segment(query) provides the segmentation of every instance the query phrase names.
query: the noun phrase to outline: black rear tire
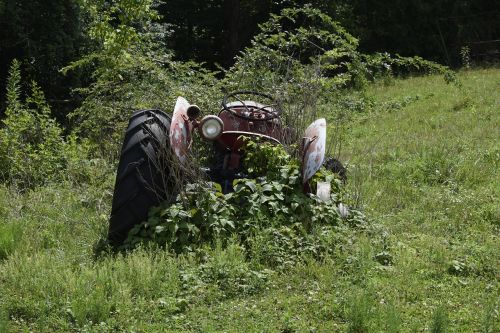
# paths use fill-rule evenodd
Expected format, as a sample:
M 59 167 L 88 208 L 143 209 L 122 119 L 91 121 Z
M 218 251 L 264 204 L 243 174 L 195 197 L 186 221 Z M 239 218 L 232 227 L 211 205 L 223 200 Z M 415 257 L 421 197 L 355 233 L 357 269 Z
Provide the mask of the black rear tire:
M 329 170 L 338 175 L 341 180 L 345 183 L 347 180 L 347 170 L 345 166 L 337 159 L 333 157 L 326 157 L 323 164 L 327 170 Z
M 117 247 L 123 243 L 131 229 L 136 225 L 147 220 L 149 209 L 165 200 L 170 200 L 176 195 L 172 177 L 171 155 L 169 144 L 170 117 L 160 110 L 143 110 L 136 112 L 131 116 L 122 147 L 117 173 L 112 203 L 112 208 L 109 226 L 108 239 L 112 246 Z

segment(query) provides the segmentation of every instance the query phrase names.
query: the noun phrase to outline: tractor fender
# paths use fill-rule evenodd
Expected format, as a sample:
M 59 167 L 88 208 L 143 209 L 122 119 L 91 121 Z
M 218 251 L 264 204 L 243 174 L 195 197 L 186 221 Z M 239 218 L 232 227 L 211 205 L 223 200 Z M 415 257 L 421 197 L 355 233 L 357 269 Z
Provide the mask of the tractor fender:
M 302 181 L 304 185 L 304 188 L 308 188 L 307 183 L 321 167 L 323 164 L 325 156 L 326 144 L 326 120 L 323 118 L 315 120 L 306 130 L 302 142 L 302 164 L 301 168 L 302 172 Z
M 186 162 L 192 139 L 193 124 L 188 117 L 187 111 L 190 105 L 186 99 L 182 97 L 178 97 L 174 109 L 169 134 L 170 145 L 172 150 L 182 165 Z

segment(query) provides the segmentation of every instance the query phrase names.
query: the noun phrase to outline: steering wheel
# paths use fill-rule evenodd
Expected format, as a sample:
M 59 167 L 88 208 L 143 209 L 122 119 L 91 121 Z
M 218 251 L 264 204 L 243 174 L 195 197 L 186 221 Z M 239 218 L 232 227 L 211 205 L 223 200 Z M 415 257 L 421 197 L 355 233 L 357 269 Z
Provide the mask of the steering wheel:
M 237 92 L 230 93 L 224 96 L 222 103 L 222 107 L 223 109 L 240 118 L 256 121 L 265 121 L 277 118 L 281 115 L 282 110 L 279 104 L 272 96 L 262 93 L 251 91 L 235 91 Z M 240 109 L 244 108 L 244 110 Z

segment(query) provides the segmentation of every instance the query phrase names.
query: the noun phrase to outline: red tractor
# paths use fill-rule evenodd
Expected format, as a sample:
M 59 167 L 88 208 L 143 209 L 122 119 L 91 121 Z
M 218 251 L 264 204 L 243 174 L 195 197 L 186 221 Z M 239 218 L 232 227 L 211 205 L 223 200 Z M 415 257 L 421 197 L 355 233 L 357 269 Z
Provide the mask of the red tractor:
M 200 109 L 195 105 L 190 105 L 183 97 L 178 97 L 172 118 L 160 110 L 146 110 L 135 112 L 131 117 L 125 136 L 118 167 L 113 199 L 108 238 L 111 244 L 115 246 L 122 244 L 133 226 L 147 219 L 149 209 L 165 200 L 174 200 L 180 190 L 177 179 L 183 174 L 188 173 L 192 163 L 190 152 L 193 136 L 197 131 L 204 140 L 213 142 L 214 149 L 213 164 L 208 168 L 203 168 L 204 172 L 211 181 L 219 183 L 224 193 L 232 191 L 233 179 L 247 178 L 242 161 L 244 138 L 255 138 L 275 144 L 289 143 L 293 136 L 294 130 L 282 124 L 282 110 L 278 102 L 269 95 L 248 91 L 241 91 L 228 94 L 223 99 L 220 112 L 216 115 L 207 115 L 200 119 Z M 307 128 L 300 143 L 302 162 L 302 179 L 305 191 L 309 191 L 308 182 L 324 163 L 326 140 L 326 119 L 318 119 Z M 333 170 L 341 173 L 345 171 L 338 161 L 331 159 L 326 163 Z

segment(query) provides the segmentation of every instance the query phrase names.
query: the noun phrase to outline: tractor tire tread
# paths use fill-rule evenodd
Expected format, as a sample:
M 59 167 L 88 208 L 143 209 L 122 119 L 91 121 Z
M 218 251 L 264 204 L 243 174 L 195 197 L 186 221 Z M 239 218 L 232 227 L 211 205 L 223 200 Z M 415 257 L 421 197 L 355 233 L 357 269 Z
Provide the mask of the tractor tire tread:
M 129 121 L 129 125 L 125 134 L 118 166 L 113 197 L 110 221 L 108 233 L 108 239 L 111 245 L 116 247 L 123 243 L 131 229 L 136 225 L 147 220 L 149 209 L 162 201 L 163 192 L 170 190 L 164 188 L 158 189 L 162 174 L 166 170 L 159 170 L 158 165 L 154 163 L 154 159 L 159 156 L 159 149 L 168 148 L 169 139 L 168 134 L 170 123 L 170 117 L 161 111 L 157 110 L 142 110 L 133 113 Z

